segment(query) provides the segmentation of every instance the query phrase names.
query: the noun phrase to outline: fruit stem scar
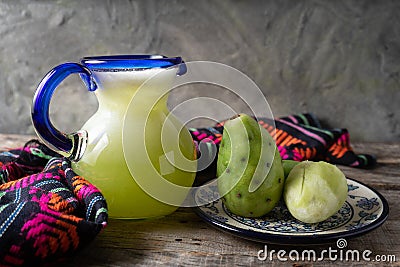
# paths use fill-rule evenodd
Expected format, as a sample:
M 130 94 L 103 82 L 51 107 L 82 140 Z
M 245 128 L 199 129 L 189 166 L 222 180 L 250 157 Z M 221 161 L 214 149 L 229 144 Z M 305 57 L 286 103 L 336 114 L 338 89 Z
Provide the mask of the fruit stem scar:
M 237 114 L 233 116 L 228 120 L 232 120 L 237 118 L 241 116 L 241 114 Z

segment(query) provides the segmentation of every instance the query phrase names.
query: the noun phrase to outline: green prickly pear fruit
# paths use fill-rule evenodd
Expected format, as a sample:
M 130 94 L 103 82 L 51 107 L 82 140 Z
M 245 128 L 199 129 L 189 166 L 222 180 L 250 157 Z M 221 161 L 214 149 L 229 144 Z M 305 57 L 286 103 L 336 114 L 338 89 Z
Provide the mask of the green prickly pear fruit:
M 270 134 L 251 117 L 245 114 L 240 114 L 225 122 L 223 135 L 218 154 L 217 164 L 218 190 L 226 207 L 233 213 L 245 217 L 259 217 L 265 215 L 274 208 L 281 197 L 284 183 L 284 173 L 282 165 L 282 160 L 275 143 Z
M 319 162 L 303 161 L 294 167 L 287 178 L 285 184 L 283 196 L 290 213 L 297 219 L 306 223 L 315 223 L 323 221 L 335 214 L 342 206 L 346 200 L 348 191 L 347 180 L 342 171 L 334 165 L 326 162 Z
M 282 160 L 283 170 L 284 168 L 284 174 L 285 178 L 287 178 L 290 172 L 296 165 L 300 163 L 300 162 L 292 160 Z

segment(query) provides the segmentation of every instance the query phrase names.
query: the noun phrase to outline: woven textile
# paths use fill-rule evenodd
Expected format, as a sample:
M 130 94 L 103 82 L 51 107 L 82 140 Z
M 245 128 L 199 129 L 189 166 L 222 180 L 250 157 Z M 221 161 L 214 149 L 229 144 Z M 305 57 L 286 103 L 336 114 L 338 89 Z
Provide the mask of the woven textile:
M 356 154 L 353 150 L 350 143 L 350 137 L 347 129 L 326 129 L 322 128 L 319 121 L 314 115 L 306 113 L 306 114 L 293 115 L 273 120 L 262 118 L 258 119 L 259 124 L 263 126 L 273 137 L 279 150 L 282 159 L 289 159 L 297 161 L 311 160 L 316 161 L 325 161 L 330 163 L 362 168 L 367 168 L 372 167 L 376 164 L 376 160 L 373 155 L 363 154 Z M 201 155 L 206 156 L 215 154 L 215 149 L 217 149 L 222 138 L 224 121 L 212 127 L 192 129 L 190 131 Z M 216 157 L 211 165 L 215 166 Z M 216 148 L 207 144 L 216 144 Z M 205 162 L 210 159 L 205 158 Z
M 105 200 L 99 190 L 83 178 L 75 174 L 70 167 L 70 162 L 62 157 L 58 157 L 46 147 L 38 142 L 33 141 L 22 147 L 0 153 L 1 180 L 0 191 L 0 266 L 34 266 L 57 259 L 63 258 L 93 240 L 96 235 L 107 225 L 107 208 Z
M 38 141 L 30 141 L 23 147 L 0 152 L 0 266 L 16 266 L 20 265 L 33 266 L 65 257 L 93 240 L 107 224 L 107 208 L 106 201 L 98 189 L 83 178 L 74 173 L 68 160 L 53 152 Z M 376 161 L 374 156 L 365 154 L 356 154 L 351 147 L 349 134 L 346 129 L 323 129 L 317 119 L 311 114 L 300 114 L 280 118 L 273 121 L 268 119 L 258 119 L 259 124 L 263 126 L 273 137 L 283 159 L 290 159 L 298 161 L 307 160 L 322 160 L 336 164 L 365 168 L 374 166 Z M 216 154 L 223 132 L 224 122 L 220 122 L 213 127 L 189 129 L 196 145 L 199 157 Z M 217 157 L 213 157 L 211 167 L 215 165 Z

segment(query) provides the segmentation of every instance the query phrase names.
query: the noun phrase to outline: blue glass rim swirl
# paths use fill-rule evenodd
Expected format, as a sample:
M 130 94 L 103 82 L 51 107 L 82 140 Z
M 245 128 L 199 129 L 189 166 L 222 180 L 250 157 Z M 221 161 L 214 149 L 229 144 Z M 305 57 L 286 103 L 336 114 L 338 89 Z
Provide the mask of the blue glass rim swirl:
M 81 59 L 81 64 L 82 64 L 92 71 L 105 72 L 114 72 L 134 70 L 141 70 L 157 68 L 167 68 L 182 64 L 183 66 L 184 60 L 180 57 L 166 57 L 162 55 L 144 55 L 120 55 L 98 56 L 85 57 Z M 184 74 L 186 70 L 180 68 L 182 73 L 178 73 L 178 75 Z

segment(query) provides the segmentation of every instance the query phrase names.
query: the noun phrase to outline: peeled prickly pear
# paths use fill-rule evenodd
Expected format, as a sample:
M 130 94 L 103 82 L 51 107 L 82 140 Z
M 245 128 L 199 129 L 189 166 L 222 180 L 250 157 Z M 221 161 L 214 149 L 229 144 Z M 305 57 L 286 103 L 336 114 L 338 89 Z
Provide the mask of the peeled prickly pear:
M 294 167 L 289 174 L 286 180 L 284 190 L 284 200 L 291 214 L 297 219 L 303 222 L 310 223 L 317 223 L 325 220 L 337 212 L 343 205 L 347 197 L 348 188 L 345 176 L 335 165 L 325 162 L 319 162 L 303 161 Z
M 245 114 L 240 114 L 235 117 L 225 122 L 223 135 L 218 155 L 217 164 L 218 188 L 220 194 L 226 207 L 233 213 L 245 217 L 259 217 L 264 215 L 273 209 L 281 197 L 284 183 L 284 174 L 281 158 L 274 141 L 269 133 L 263 128 L 251 117 Z

